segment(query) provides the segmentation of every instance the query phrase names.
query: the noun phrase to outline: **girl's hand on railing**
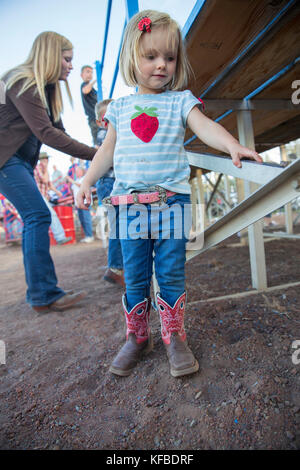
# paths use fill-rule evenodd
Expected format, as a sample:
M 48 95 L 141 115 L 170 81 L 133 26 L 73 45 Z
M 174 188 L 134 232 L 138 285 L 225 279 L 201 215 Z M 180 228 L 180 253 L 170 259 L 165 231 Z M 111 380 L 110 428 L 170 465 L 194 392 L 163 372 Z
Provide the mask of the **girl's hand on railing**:
M 229 148 L 229 152 L 231 156 L 233 163 L 236 167 L 241 168 L 242 166 L 241 160 L 243 157 L 247 157 L 257 161 L 257 162 L 262 164 L 263 160 L 259 154 L 255 151 L 243 146 L 237 142 L 233 142 Z

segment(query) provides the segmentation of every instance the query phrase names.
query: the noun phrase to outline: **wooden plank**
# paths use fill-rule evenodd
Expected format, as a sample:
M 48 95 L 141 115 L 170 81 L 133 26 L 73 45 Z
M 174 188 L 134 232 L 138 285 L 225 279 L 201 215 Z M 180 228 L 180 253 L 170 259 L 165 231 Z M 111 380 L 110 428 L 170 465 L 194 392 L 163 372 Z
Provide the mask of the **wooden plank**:
M 298 111 L 298 105 L 292 103 L 290 98 L 288 99 L 257 99 L 245 100 L 223 99 L 205 99 L 205 107 L 206 111 L 219 110 L 217 111 L 236 110 L 270 110 L 275 111 L 290 110 L 294 110 Z
M 276 240 L 278 238 L 284 238 L 291 239 L 300 240 L 300 235 L 290 234 L 288 234 L 284 232 L 279 232 L 275 231 L 272 233 L 268 233 L 264 232 L 264 237 L 272 237 L 272 240 Z
M 300 114 L 288 120 L 273 128 L 268 130 L 260 135 L 256 136 L 256 150 L 259 152 L 284 144 L 297 139 L 300 135 Z
M 196 174 L 197 184 L 198 204 L 200 204 L 203 209 L 204 209 L 205 203 L 205 196 L 203 183 L 202 178 L 203 170 L 201 169 L 197 169 Z M 203 210 L 202 211 L 202 220 L 200 221 L 202 224 L 203 228 L 205 228 L 207 224 L 207 220 L 205 210 Z
M 195 75 L 195 80 L 191 85 L 193 91 L 199 92 L 207 87 L 235 58 L 282 9 L 289 1 L 273 2 L 262 0 L 247 0 L 239 1 L 237 6 L 237 0 L 207 0 L 201 10 L 201 11 L 187 37 L 187 53 Z
M 284 167 L 277 164 L 263 163 L 261 164 L 255 161 L 247 160 L 242 161 L 242 168 L 238 168 L 234 166 L 230 157 L 220 156 L 209 154 L 199 154 L 188 152 L 187 153 L 189 164 L 202 169 L 208 169 L 214 172 L 227 174 L 234 177 L 261 184 L 265 184 L 281 173 Z
M 275 146 L 295 140 L 300 137 L 300 104 L 299 107 L 299 111 L 279 111 L 275 112 L 265 111 L 253 111 L 253 125 L 256 145 L 259 146 L 259 151 L 264 151 Z M 213 148 L 208 146 L 196 139 L 185 147 L 187 151 L 218 154 L 219 152 Z M 236 124 L 236 111 L 222 120 L 220 124 L 228 130 L 234 137 L 238 138 L 238 134 Z M 193 136 L 192 132 L 189 129 L 186 133 L 186 140 Z
M 196 79 L 190 88 L 197 96 L 222 73 L 229 63 L 228 57 L 232 54 L 232 59 L 238 55 L 242 48 L 254 38 L 252 29 L 258 18 L 256 34 L 271 20 L 272 16 L 268 6 L 262 1 L 260 6 L 255 2 L 250 2 L 248 11 L 241 11 L 231 2 L 224 1 L 220 7 L 219 2 L 210 2 L 205 15 L 201 16 L 194 28 L 194 34 L 192 40 L 188 42 L 187 52 L 190 58 L 194 58 L 193 66 Z M 295 2 L 264 38 L 231 70 L 230 74 L 226 77 L 207 94 L 203 99 L 242 99 L 275 74 L 285 67 L 299 55 L 300 33 L 300 2 Z M 262 151 L 298 138 L 300 133 L 300 129 L 298 117 L 300 113 L 300 104 L 295 109 L 275 112 L 255 111 L 252 116 L 254 132 L 257 149 Z M 293 90 L 291 84 L 300 78 L 300 61 L 293 68 L 262 91 L 252 100 L 271 99 L 283 99 L 290 100 Z M 235 115 L 230 115 L 220 122 L 233 135 L 237 136 Z M 186 149 L 197 152 L 217 153 L 198 141 L 193 141 Z M 241 28 L 247 28 L 248 37 L 243 36 L 244 30 L 240 31 L 241 37 L 232 42 L 236 29 L 231 30 L 232 20 L 238 22 Z M 221 115 L 220 111 L 210 111 L 209 102 L 205 113 L 214 120 Z M 276 2 L 278 8 L 273 10 L 274 16 L 289 2 Z M 211 44 L 220 42 L 221 46 L 215 49 L 209 48 L 209 38 L 211 38 Z M 192 133 L 187 129 L 186 140 L 192 137 Z M 199 47 L 199 42 L 205 44 L 206 37 L 207 48 Z M 227 40 L 226 34 L 231 40 L 231 45 Z M 232 18 L 228 18 L 229 11 Z M 243 6 L 248 3 L 243 1 Z
M 292 208 L 291 203 L 289 203 L 284 206 L 285 210 L 285 217 L 286 233 L 289 234 L 293 234 L 293 225 Z M 280 148 L 281 160 L 286 162 L 288 160 L 286 148 L 283 144 Z
M 199 303 L 204 303 L 220 301 L 241 298 L 254 295 L 259 295 L 259 294 L 272 292 L 278 290 L 282 290 L 286 289 L 300 286 L 300 282 L 291 282 L 293 283 L 289 283 L 276 286 L 269 287 L 262 290 L 257 291 L 259 290 L 248 291 L 237 293 L 206 299 L 202 299 L 190 302 L 188 302 L 188 305 L 195 305 Z
M 235 207 L 227 214 L 205 230 L 204 234 L 200 234 L 198 239 L 190 241 L 187 246 L 187 260 L 211 248 L 227 238 L 255 222 L 271 212 L 275 210 L 299 196 L 300 180 L 300 158 L 285 168 L 283 172 Z
M 252 99 L 254 101 L 276 99 L 291 100 L 292 93 L 296 90 L 292 88 L 292 84 L 300 77 L 300 61 L 284 75 L 279 78 Z M 292 119 L 300 115 L 300 104 L 296 105 L 294 110 L 285 110 L 276 112 L 260 111 L 254 111 L 252 115 L 254 134 L 256 137 L 283 123 Z M 228 130 L 236 134 L 237 135 L 236 119 L 233 112 L 232 114 L 221 120 L 221 124 Z M 222 111 L 212 111 L 205 109 L 204 113 L 210 118 L 214 120 L 224 113 Z M 192 136 L 192 132 L 188 129 L 186 133 L 186 141 Z M 220 100 L 224 99 L 220 96 Z
M 258 43 L 256 47 L 248 54 L 230 71 L 229 75 L 223 78 L 222 82 L 218 83 L 206 96 L 206 98 L 224 98 L 228 99 L 235 98 L 243 98 L 250 92 L 254 90 L 267 80 L 277 73 L 299 56 L 300 32 L 300 3 L 298 3 L 285 15 L 274 29 Z

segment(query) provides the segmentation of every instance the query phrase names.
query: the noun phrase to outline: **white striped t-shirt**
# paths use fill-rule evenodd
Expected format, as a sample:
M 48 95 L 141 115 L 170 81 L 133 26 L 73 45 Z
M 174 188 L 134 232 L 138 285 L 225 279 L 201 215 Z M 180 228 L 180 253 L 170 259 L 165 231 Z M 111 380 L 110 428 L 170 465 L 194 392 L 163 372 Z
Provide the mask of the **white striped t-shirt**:
M 104 117 L 113 125 L 117 135 L 114 157 L 115 180 L 112 195 L 127 194 L 137 190 L 145 190 L 156 185 L 177 193 L 190 194 L 190 186 L 188 182 L 190 174 L 190 168 L 183 144 L 187 117 L 192 108 L 200 104 L 198 100 L 190 91 L 186 90 L 182 92 L 166 91 L 160 94 L 135 94 L 120 98 L 110 103 Z

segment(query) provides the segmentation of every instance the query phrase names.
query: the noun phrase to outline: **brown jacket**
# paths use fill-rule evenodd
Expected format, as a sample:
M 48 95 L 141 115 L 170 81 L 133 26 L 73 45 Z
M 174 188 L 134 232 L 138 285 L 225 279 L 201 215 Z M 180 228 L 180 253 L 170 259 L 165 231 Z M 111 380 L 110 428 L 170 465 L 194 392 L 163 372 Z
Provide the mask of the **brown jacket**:
M 34 85 L 19 97 L 17 97 L 18 92 L 21 87 L 21 80 L 5 92 L 5 104 L 0 104 L 0 168 L 4 165 L 7 160 L 23 145 L 32 133 L 44 144 L 74 157 L 86 160 L 91 160 L 96 152 L 96 149 L 81 143 L 66 134 L 61 120 L 53 125 L 46 110 L 43 105 L 38 94 L 33 92 L 37 89 Z

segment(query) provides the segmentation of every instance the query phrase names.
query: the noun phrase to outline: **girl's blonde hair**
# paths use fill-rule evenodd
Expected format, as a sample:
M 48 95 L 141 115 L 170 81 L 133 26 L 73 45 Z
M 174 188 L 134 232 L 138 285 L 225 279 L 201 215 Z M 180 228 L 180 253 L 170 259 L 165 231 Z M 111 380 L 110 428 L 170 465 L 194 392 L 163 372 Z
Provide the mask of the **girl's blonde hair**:
M 135 70 L 139 70 L 138 63 L 141 54 L 140 41 L 143 34 L 152 34 L 138 29 L 138 22 L 144 17 L 150 18 L 151 22 L 151 29 L 158 27 L 165 27 L 169 33 L 168 40 L 173 51 L 177 50 L 177 63 L 175 73 L 171 81 L 165 88 L 172 90 L 181 90 L 187 87 L 188 82 L 192 72 L 191 67 L 187 58 L 179 26 L 175 20 L 174 20 L 166 13 L 153 10 L 144 10 L 133 16 L 127 25 L 125 30 L 123 42 L 120 55 L 120 72 L 126 84 L 131 87 L 135 87 L 138 85 L 135 74 Z
M 31 87 L 36 85 L 37 91 L 44 106 L 49 112 L 49 108 L 45 92 L 45 86 L 48 84 L 53 84 L 54 88 L 51 105 L 53 116 L 55 122 L 59 121 L 63 108 L 62 96 L 59 82 L 59 78 L 61 73 L 62 61 L 62 52 L 68 50 L 73 50 L 73 45 L 69 40 L 60 34 L 51 31 L 47 31 L 39 34 L 36 38 L 33 44 L 27 60 L 23 63 L 7 72 L 3 77 L 6 84 L 6 89 L 10 89 L 18 80 L 24 80 L 18 95 L 19 96 Z M 68 96 L 72 105 L 72 99 L 69 86 L 66 80 L 65 84 Z

